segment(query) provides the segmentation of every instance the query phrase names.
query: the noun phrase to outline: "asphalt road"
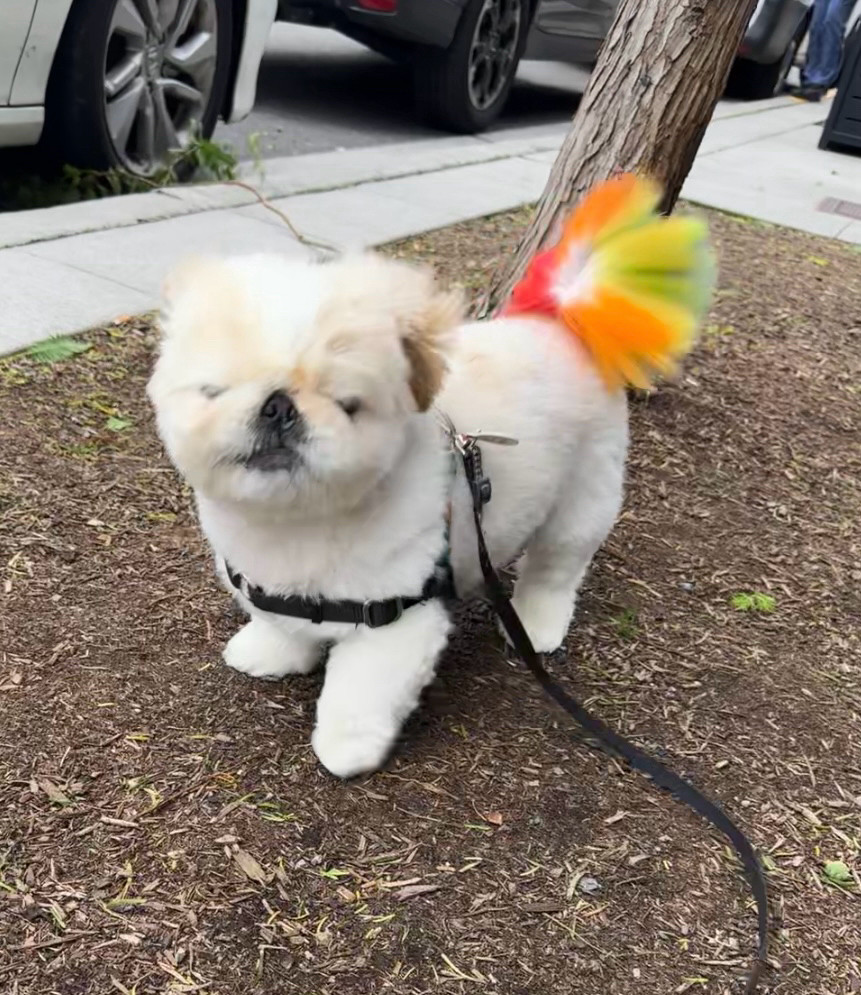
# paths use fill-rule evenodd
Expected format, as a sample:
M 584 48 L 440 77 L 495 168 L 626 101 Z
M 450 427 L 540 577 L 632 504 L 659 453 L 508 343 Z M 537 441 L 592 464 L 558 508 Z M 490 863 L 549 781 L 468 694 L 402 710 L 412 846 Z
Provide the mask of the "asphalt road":
M 276 23 L 262 64 L 255 110 L 244 122 L 218 128 L 215 138 L 232 144 L 241 158 L 249 158 L 249 137 L 257 134 L 260 151 L 265 158 L 405 141 L 441 134 L 418 122 L 413 112 L 411 79 L 408 67 L 397 65 L 332 31 Z M 497 127 L 506 128 L 569 121 L 587 77 L 583 71 L 567 65 L 523 62 L 512 95 Z

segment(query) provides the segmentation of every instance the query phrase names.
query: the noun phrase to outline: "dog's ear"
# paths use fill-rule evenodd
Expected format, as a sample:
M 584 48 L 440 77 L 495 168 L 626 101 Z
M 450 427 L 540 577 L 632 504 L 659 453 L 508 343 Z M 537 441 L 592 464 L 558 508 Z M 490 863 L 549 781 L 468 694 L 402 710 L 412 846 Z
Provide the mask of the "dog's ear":
M 218 264 L 216 260 L 195 255 L 187 257 L 178 263 L 170 272 L 163 282 L 162 287 L 162 296 L 165 302 L 169 305 L 195 281 L 213 271 Z
M 410 322 L 408 332 L 402 339 L 403 348 L 410 365 L 409 385 L 419 411 L 424 412 L 430 408 L 442 385 L 447 368 L 445 353 L 448 339 L 454 329 L 463 319 L 464 308 L 462 294 L 456 291 L 440 291 L 434 286 L 420 315 L 414 316 Z

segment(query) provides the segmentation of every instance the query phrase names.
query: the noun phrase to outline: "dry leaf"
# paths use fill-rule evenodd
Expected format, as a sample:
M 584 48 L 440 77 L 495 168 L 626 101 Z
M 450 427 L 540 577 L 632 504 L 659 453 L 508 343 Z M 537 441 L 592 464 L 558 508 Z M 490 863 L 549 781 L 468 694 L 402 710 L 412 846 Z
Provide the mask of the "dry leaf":
M 605 819 L 604 822 L 605 825 L 611 825 L 616 823 L 622 820 L 628 813 L 624 810 L 618 810 L 615 814 Z
M 38 786 L 47 796 L 51 802 L 62 805 L 68 805 L 72 804 L 71 799 L 58 788 L 54 783 L 47 779 L 44 779 L 38 782 Z
M 488 823 L 497 827 L 502 826 L 504 821 L 503 816 L 500 812 L 492 812 L 481 816 Z
M 269 877 L 263 868 L 253 856 L 247 852 L 240 849 L 234 852 L 233 856 L 237 864 L 243 873 L 250 879 L 259 883 L 264 884 L 268 882 Z
M 432 893 L 440 890 L 441 885 L 427 884 L 417 884 L 404 887 L 393 894 L 393 898 L 398 901 L 404 901 L 418 896 Z
M 379 882 L 378 887 L 385 890 L 395 890 L 410 885 L 421 883 L 421 877 L 414 877 L 412 878 L 393 881 Z
M 563 902 L 550 900 L 548 901 L 532 903 L 521 906 L 521 911 L 528 913 L 544 914 L 547 913 L 556 913 L 564 911 L 566 906 Z

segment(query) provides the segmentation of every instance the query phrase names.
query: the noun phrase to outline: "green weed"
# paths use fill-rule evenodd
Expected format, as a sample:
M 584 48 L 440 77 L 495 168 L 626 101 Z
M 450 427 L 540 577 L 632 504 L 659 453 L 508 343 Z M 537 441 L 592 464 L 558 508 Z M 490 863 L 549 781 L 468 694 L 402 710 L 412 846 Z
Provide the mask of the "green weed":
M 734 609 L 741 612 L 750 612 L 771 614 L 776 610 L 776 601 L 773 596 L 759 592 L 738 592 L 731 597 L 730 602 Z
M 82 340 L 68 337 L 54 337 L 35 344 L 24 351 L 23 355 L 37 363 L 48 364 L 57 363 L 86 352 L 92 348 L 91 344 Z
M 639 629 L 636 612 L 632 608 L 627 608 L 622 610 L 619 614 L 611 619 L 611 623 L 618 637 L 625 641 L 632 641 L 639 635 Z

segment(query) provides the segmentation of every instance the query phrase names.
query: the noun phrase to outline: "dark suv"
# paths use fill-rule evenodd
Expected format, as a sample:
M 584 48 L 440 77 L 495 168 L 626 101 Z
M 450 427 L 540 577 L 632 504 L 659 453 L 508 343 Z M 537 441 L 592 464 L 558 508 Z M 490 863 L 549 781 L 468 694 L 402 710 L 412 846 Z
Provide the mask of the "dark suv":
M 279 0 L 279 19 L 331 27 L 381 53 L 413 64 L 419 109 L 428 120 L 450 131 L 471 132 L 482 130 L 495 120 L 506 101 L 520 58 L 562 61 L 593 66 L 620 0 Z M 747 99 L 762 99 L 780 92 L 808 26 L 812 0 L 759 0 L 733 67 L 728 88 L 729 95 Z

